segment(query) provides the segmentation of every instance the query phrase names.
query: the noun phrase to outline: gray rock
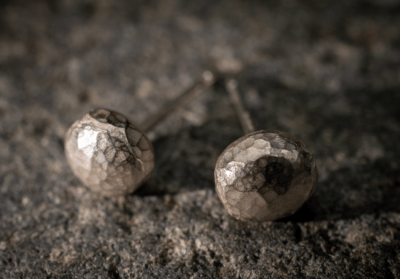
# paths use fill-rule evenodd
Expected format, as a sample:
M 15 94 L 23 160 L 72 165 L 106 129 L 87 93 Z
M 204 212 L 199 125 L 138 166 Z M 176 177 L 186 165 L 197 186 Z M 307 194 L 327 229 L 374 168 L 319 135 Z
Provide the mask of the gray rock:
M 0 278 L 398 278 L 400 273 L 399 253 L 400 209 L 399 135 L 400 131 L 398 106 L 400 99 L 399 1 L 390 1 L 390 5 L 366 0 L 338 1 L 149 1 L 28 1 L 1 1 L 0 15 Z M 312 149 L 319 172 L 319 181 L 315 193 L 295 215 L 278 221 L 257 224 L 237 221 L 226 212 L 214 189 L 213 172 L 218 157 L 228 144 L 242 136 L 239 122 L 220 82 L 189 105 L 179 110 L 149 134 L 155 149 L 155 168 L 153 177 L 133 194 L 123 199 L 103 197 L 85 187 L 69 168 L 64 153 L 64 136 L 69 126 L 93 108 L 106 107 L 128 116 L 139 124 L 192 84 L 206 68 L 225 74 L 235 74 L 246 105 L 252 115 L 257 130 L 276 129 L 296 136 Z

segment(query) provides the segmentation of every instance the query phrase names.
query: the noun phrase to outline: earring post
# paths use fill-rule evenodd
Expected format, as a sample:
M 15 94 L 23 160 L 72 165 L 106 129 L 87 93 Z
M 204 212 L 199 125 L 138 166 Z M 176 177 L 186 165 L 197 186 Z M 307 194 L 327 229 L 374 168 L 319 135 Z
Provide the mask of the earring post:
M 150 117 L 141 125 L 142 129 L 146 132 L 148 132 L 151 130 L 162 121 L 178 108 L 183 106 L 196 97 L 203 91 L 207 88 L 211 86 L 215 81 L 215 77 L 213 73 L 209 71 L 205 71 L 202 76 L 202 80 L 189 89 L 175 100 L 168 104 L 162 109 L 157 114 Z
M 243 131 L 245 135 L 251 133 L 255 131 L 255 129 L 249 114 L 245 109 L 241 100 L 237 82 L 235 79 L 230 79 L 226 81 L 225 86 L 229 94 L 230 98 L 231 101 L 235 108 L 237 114 L 239 118 Z

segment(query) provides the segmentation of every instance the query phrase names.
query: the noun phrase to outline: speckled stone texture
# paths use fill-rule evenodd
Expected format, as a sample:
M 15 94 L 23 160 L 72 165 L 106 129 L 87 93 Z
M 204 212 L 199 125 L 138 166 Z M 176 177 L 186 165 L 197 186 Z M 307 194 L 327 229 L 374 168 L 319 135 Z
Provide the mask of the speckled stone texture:
M 249 134 L 231 143 L 220 156 L 216 164 L 215 175 L 216 190 L 219 197 L 229 214 L 240 220 L 264 222 L 286 217 L 296 212 L 312 194 L 315 190 L 318 175 L 315 162 L 312 154 L 301 141 L 292 136 L 282 132 L 276 131 L 263 130 Z
M 95 109 L 85 115 L 71 126 L 67 132 L 65 138 L 65 153 L 68 161 L 75 175 L 80 178 L 83 183 L 94 191 L 100 192 L 103 196 L 120 196 L 132 193 L 149 177 L 154 167 L 154 151 L 151 143 L 143 131 L 131 120 L 119 113 L 105 109 Z
M 272 278 L 400 278 L 400 146 L 397 140 L 400 136 L 399 106 L 400 102 L 400 2 L 396 0 L 286 0 L 274 1 L 210 0 L 196 1 L 174 0 L 157 1 L 125 0 L 2 0 L 0 4 L 0 278 L 84 278 L 158 278 Z M 318 171 L 318 185 L 313 195 L 295 214 L 282 220 L 259 223 L 239 221 L 228 214 L 215 191 L 214 170 L 218 157 L 229 144 L 243 136 L 238 119 L 225 91 L 224 81 L 218 80 L 212 88 L 175 113 L 148 135 L 154 147 L 156 164 L 150 179 L 125 199 L 106 197 L 89 189 L 74 174 L 65 158 L 64 137 L 70 125 L 94 108 L 108 108 L 130 117 L 139 125 L 197 81 L 205 69 L 217 69 L 235 77 L 240 86 L 243 101 L 250 113 L 256 129 L 272 129 L 286 132 L 302 140 L 314 154 Z

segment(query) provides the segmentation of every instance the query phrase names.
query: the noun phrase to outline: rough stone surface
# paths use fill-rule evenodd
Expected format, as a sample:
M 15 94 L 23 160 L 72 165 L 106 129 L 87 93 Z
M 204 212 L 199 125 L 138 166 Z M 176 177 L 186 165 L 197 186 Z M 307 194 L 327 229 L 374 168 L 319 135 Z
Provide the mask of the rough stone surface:
M 68 161 L 75 175 L 80 178 L 83 183 L 94 191 L 99 192 L 105 196 L 119 196 L 129 194 L 136 190 L 150 175 L 154 167 L 154 151 L 151 143 L 143 131 L 131 120 L 119 113 L 105 109 L 95 109 L 78 120 L 70 127 L 65 136 L 65 153 Z
M 0 4 L 0 278 L 332 278 L 400 278 L 400 144 L 399 104 L 400 100 L 400 2 L 396 0 L 292 0 L 270 1 L 213 0 L 195 1 L 171 0 L 162 1 L 66 0 L 2 0 Z M 216 195 L 213 175 L 217 158 L 230 143 L 243 136 L 238 119 L 225 92 L 222 81 L 162 123 L 150 136 L 155 150 L 156 164 L 151 178 L 124 201 L 114 197 L 106 198 L 90 190 L 74 175 L 65 158 L 64 137 L 70 125 L 93 108 L 103 107 L 123 113 L 139 124 L 197 80 L 205 69 L 213 67 L 236 75 L 244 102 L 251 114 L 256 129 L 273 129 L 286 132 L 302 140 L 314 154 L 319 175 L 317 188 L 305 205 L 292 216 L 278 221 L 259 223 L 240 222 L 229 215 Z
M 270 221 L 289 216 L 296 212 L 309 198 L 315 190 L 318 175 L 316 165 L 312 154 L 301 141 L 290 135 L 277 131 L 262 130 L 244 136 L 230 144 L 219 157 L 216 164 L 215 173 L 216 192 L 229 214 L 240 220 L 261 222 Z

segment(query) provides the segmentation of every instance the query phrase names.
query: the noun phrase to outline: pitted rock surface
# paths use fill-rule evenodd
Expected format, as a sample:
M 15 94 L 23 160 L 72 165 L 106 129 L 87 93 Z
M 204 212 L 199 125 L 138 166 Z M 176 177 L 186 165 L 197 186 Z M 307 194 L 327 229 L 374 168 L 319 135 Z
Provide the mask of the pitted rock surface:
M 87 114 L 73 124 L 68 131 L 65 138 L 65 148 L 66 156 L 71 167 L 76 176 L 80 178 L 83 183 L 93 190 L 101 193 L 105 196 L 116 196 L 128 194 L 136 190 L 149 176 L 154 167 L 154 152 L 151 143 L 141 129 L 133 122 L 119 113 L 104 109 L 96 109 Z
M 215 175 L 216 190 L 220 199 L 229 213 L 237 219 L 251 221 L 269 221 L 288 216 L 292 214 L 301 207 L 314 191 L 317 183 L 317 170 L 312 154 L 301 141 L 292 136 L 282 132 L 265 130 L 255 132 L 245 136 L 230 144 L 220 156 L 216 164 Z
M 335 1 L 312 0 L 256 1 L 230 0 L 203 1 L 27 0 L 2 0 L 0 4 L 0 278 L 99 279 L 205 278 L 252 279 L 343 278 L 381 279 L 400 278 L 400 144 L 400 110 L 400 0 L 357 0 Z M 250 111 L 255 127 L 267 127 L 295 135 L 312 149 L 318 170 L 318 184 L 314 193 L 296 213 L 282 220 L 270 222 L 242 222 L 231 216 L 221 203 L 215 190 L 214 171 L 218 157 L 230 143 L 243 136 L 238 119 L 221 82 L 172 115 L 150 133 L 157 162 L 150 179 L 126 199 L 104 197 L 88 188 L 74 175 L 65 158 L 64 138 L 69 126 L 93 108 L 104 107 L 121 112 L 140 124 L 191 86 L 209 66 L 230 72 L 239 83 L 245 106 Z

